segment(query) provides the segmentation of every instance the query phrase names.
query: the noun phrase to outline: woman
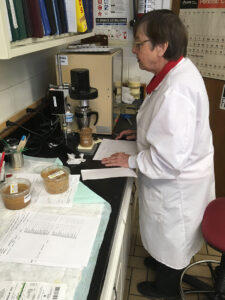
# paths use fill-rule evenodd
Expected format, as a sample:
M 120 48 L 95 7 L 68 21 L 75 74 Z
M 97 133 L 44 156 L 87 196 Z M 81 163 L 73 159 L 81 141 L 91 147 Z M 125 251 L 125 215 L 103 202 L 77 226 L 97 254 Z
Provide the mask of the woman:
M 186 56 L 187 42 L 187 35 L 186 30 L 179 17 L 169 10 L 154 10 L 144 15 L 137 23 L 134 30 L 134 39 L 133 52 L 137 58 L 140 68 L 151 72 L 155 75 L 147 87 L 147 96 L 137 114 L 137 143 L 138 155 L 130 156 L 124 153 L 117 153 L 101 161 L 105 166 L 116 166 L 138 168 L 140 232 L 143 244 L 151 256 L 144 261 L 146 265 L 156 269 L 156 278 L 154 282 L 143 282 L 138 284 L 138 291 L 147 297 L 174 297 L 179 296 L 179 281 L 182 270 L 189 264 L 192 256 L 200 250 L 202 243 L 200 225 L 204 211 L 208 203 L 215 198 L 212 133 L 209 124 L 209 106 L 207 94 L 203 80 L 196 67 Z M 125 134 L 131 140 L 136 132 L 127 130 L 121 133 L 118 138 L 122 138 Z

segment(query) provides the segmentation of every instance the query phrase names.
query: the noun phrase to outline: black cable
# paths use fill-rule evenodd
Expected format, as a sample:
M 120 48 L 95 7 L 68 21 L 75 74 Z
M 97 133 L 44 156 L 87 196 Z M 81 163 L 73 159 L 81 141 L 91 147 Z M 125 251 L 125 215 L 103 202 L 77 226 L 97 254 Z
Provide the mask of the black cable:
M 41 115 L 43 118 L 44 119 L 48 121 L 52 120 L 43 113 L 43 112 L 35 110 L 37 109 L 28 108 L 26 109 L 27 113 L 33 113 Z
M 45 137 L 47 133 L 48 134 L 51 133 L 55 131 L 59 122 L 59 118 L 55 120 L 53 124 L 50 124 L 49 129 L 50 127 L 49 132 L 46 132 L 46 130 L 41 130 L 45 133 L 41 134 L 36 131 L 33 131 L 16 122 L 7 121 L 7 123 L 6 121 L 7 126 L 17 126 L 21 128 L 30 133 L 40 137 L 41 138 Z M 54 127 L 56 128 L 53 128 Z
M 50 130 L 46 131 L 46 129 L 44 130 L 45 134 L 40 135 L 36 135 L 32 136 L 33 137 L 28 140 L 27 148 L 27 152 L 30 155 L 36 156 L 40 154 L 42 150 L 46 145 L 47 142 L 48 144 L 48 140 L 54 133 L 56 129 L 57 131 L 59 120 L 59 118 L 55 120 Z
M 6 123 L 7 127 L 16 126 L 17 126 L 32 134 L 37 135 L 41 137 L 41 135 L 36 132 L 32 131 L 33 130 L 28 129 L 21 125 L 16 122 L 7 121 Z

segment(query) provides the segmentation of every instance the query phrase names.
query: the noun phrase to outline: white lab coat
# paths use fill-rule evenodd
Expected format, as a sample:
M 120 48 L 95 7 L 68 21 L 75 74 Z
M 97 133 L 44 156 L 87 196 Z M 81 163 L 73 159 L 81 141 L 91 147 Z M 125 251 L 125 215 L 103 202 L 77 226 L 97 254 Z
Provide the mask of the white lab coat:
M 209 125 L 209 106 L 207 94 L 202 77 L 194 65 L 188 58 L 184 58 L 168 73 L 158 87 L 144 101 L 137 115 L 137 141 L 138 155 L 129 157 L 129 167 L 139 169 L 139 206 L 140 228 L 143 245 L 146 249 L 155 259 L 168 266 L 175 269 L 182 269 L 188 265 L 193 255 L 200 250 L 202 243 L 202 238 L 200 226 L 204 211 L 208 203 L 215 198 L 215 193 L 212 134 Z

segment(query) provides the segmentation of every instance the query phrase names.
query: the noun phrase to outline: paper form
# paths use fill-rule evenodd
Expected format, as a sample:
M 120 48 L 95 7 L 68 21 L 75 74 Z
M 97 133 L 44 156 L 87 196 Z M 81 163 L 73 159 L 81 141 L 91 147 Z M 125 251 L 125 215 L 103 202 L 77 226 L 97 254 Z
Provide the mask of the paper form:
M 101 160 L 106 157 L 108 157 L 115 153 L 120 152 L 125 152 L 126 154 L 133 155 L 137 154 L 136 142 L 134 141 L 119 140 L 103 139 L 93 159 L 94 160 Z
M 103 168 L 101 169 L 82 170 L 81 169 L 82 179 L 85 180 L 101 179 L 105 178 L 130 177 L 137 177 L 137 176 L 134 170 L 127 168 Z
M 29 179 L 31 182 L 31 203 L 37 206 L 59 207 L 71 207 L 72 205 L 74 196 L 78 186 L 79 182 L 80 175 L 70 175 L 69 178 L 69 187 L 67 191 L 63 193 L 57 194 L 49 194 L 45 189 L 44 185 L 43 180 L 39 174 L 17 173 L 13 177 Z
M 0 261 L 5 262 L 13 262 L 38 265 L 63 267 L 72 268 L 82 268 L 87 265 L 99 225 L 101 217 L 100 215 L 94 216 L 66 215 L 62 215 L 42 213 L 26 211 L 27 212 L 21 212 L 15 215 L 10 224 L 8 229 L 0 240 Z
M 64 300 L 65 298 L 66 286 L 65 284 L 51 284 L 43 282 L 33 282 L 11 281 L 0 281 L 0 300 L 18 300 L 16 299 L 25 300 L 44 300 L 42 299 L 51 300 Z

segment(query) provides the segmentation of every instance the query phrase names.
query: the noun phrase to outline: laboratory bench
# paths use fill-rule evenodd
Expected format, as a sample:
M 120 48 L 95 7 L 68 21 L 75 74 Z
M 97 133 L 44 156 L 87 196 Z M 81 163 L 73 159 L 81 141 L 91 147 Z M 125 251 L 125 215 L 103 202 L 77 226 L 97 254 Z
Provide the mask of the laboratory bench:
M 130 229 L 132 225 L 133 216 L 136 209 L 136 194 L 134 191 L 134 180 L 130 178 L 121 177 L 119 178 L 112 178 L 97 180 L 87 180 L 83 182 L 84 184 L 111 205 L 111 212 L 102 243 L 98 255 L 91 282 L 87 300 L 100 300 L 123 299 L 123 295 L 130 241 Z M 73 152 L 77 154 L 75 150 L 79 139 L 77 134 L 68 137 L 66 142 L 62 142 L 62 134 L 60 128 L 55 128 L 50 133 L 45 140 L 33 136 L 32 131 L 41 133 L 44 129 L 48 120 L 44 114 L 38 114 L 28 121 L 12 133 L 9 137 L 19 138 L 24 134 L 28 134 L 23 128 L 31 129 L 26 155 L 42 157 L 58 157 L 62 162 L 70 168 L 72 174 L 80 174 L 81 169 L 91 169 L 104 168 L 100 161 L 93 161 L 91 155 L 85 155 L 86 161 L 80 165 L 67 165 L 67 153 Z M 120 117 L 113 133 L 117 133 L 124 129 L 135 129 L 135 116 L 132 116 L 129 121 L 125 118 Z M 105 138 L 112 138 L 112 136 L 105 136 Z

